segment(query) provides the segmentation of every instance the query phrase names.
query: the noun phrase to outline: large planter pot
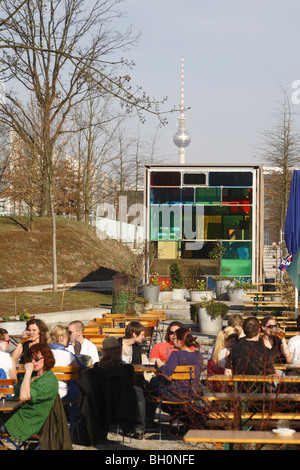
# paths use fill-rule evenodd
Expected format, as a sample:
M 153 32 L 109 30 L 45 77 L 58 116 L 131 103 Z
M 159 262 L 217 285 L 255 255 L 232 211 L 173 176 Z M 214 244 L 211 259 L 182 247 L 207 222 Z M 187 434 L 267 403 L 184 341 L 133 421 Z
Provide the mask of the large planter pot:
M 229 301 L 242 301 L 246 300 L 245 295 L 245 290 L 243 289 L 238 289 L 230 288 L 231 287 L 227 288 L 227 292 Z
M 160 300 L 163 302 L 172 300 L 172 291 L 161 291 L 160 294 Z
M 233 281 L 229 280 L 221 279 L 217 279 L 215 280 L 214 281 L 215 286 L 216 298 L 219 300 L 228 300 L 227 288 L 233 285 Z
M 149 300 L 149 303 L 152 304 L 157 303 L 159 298 L 160 290 L 160 285 L 150 285 L 148 286 L 144 286 L 142 293 L 142 297 Z
M 250 298 L 246 296 L 246 290 L 242 288 L 240 289 L 229 288 L 231 287 L 227 288 L 227 292 L 229 301 L 243 301 L 248 299 Z M 247 292 L 251 292 L 252 291 L 248 289 Z
M 198 309 L 198 318 L 199 328 L 200 332 L 206 334 L 217 335 L 222 328 L 223 324 L 223 318 L 222 316 L 218 316 L 217 318 L 212 319 L 210 315 L 207 312 L 206 308 L 203 307 Z
M 206 291 L 192 290 L 190 292 L 190 301 L 193 302 L 200 302 L 206 300 L 212 300 L 214 297 L 214 292 L 209 290 Z
M 172 289 L 172 300 L 184 300 L 185 293 L 185 289 Z

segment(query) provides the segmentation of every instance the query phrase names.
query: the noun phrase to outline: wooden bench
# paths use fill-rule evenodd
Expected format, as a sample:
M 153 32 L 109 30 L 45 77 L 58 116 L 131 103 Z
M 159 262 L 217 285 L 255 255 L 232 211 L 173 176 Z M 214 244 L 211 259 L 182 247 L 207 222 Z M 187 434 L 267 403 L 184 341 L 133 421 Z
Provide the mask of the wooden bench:
M 125 333 L 125 326 L 124 328 L 112 327 L 104 327 L 102 331 L 103 331 L 103 335 L 117 337 L 115 338 L 122 337 L 123 337 Z
M 86 336 L 88 334 L 99 334 L 101 333 L 100 326 L 100 325 L 98 326 L 85 326 L 84 329 L 84 336 Z
M 285 445 L 290 444 L 300 444 L 300 432 L 297 432 L 291 435 L 287 436 L 278 435 L 271 431 L 251 431 L 229 430 L 189 430 L 183 437 L 183 442 L 198 443 L 211 443 L 215 445 L 216 449 L 221 449 L 224 443 L 235 444 L 254 444 L 258 445 L 271 444 Z
M 252 307 L 258 310 L 268 308 L 268 309 L 273 308 L 280 308 L 284 309 L 285 308 L 289 308 L 289 304 L 285 302 L 280 301 L 262 300 L 249 300 L 247 301 L 243 301 L 243 305 L 246 307 Z
M 300 402 L 300 394 L 291 392 L 289 393 L 281 392 L 283 385 L 292 384 L 300 384 L 300 376 L 254 375 L 237 375 L 230 377 L 223 375 L 215 375 L 207 377 L 206 382 L 211 383 L 215 381 L 226 383 L 230 388 L 224 393 L 208 393 L 201 398 L 207 402 L 214 403 L 214 409 L 208 410 L 207 418 L 215 421 L 216 426 L 227 424 L 231 421 L 236 420 L 234 426 L 239 426 L 250 425 L 249 420 L 252 422 L 264 420 L 266 425 L 271 421 L 282 419 L 288 419 L 299 423 L 300 419 L 300 413 L 297 411 L 292 411 L 292 404 L 295 405 Z M 262 393 L 251 393 L 251 390 L 247 393 L 239 392 L 238 387 L 239 382 L 248 384 L 255 383 L 267 384 L 270 383 L 277 383 L 277 391 L 274 393 L 265 391 Z M 216 404 L 229 403 L 233 405 L 231 410 L 224 411 L 220 405 L 218 409 Z M 263 403 L 260 410 L 256 405 L 257 401 Z M 289 404 L 288 409 L 283 403 Z M 251 411 L 246 410 L 252 405 Z M 290 410 L 291 413 L 285 412 Z
M 17 382 L 17 380 L 11 379 L 0 379 L 0 396 L 3 395 L 14 395 L 14 388 Z
M 54 366 L 51 370 L 59 381 L 61 381 L 78 380 L 80 376 L 80 367 L 76 366 Z

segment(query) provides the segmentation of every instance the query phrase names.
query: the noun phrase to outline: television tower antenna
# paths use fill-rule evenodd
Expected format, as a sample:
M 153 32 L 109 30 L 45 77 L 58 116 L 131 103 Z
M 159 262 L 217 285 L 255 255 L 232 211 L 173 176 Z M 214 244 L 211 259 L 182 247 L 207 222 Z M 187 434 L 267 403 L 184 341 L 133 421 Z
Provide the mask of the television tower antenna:
M 187 131 L 186 124 L 186 119 L 184 116 L 184 58 L 182 55 L 182 78 L 181 83 L 182 81 L 181 92 L 181 112 L 177 125 L 178 129 L 173 138 L 173 140 L 176 146 L 179 147 L 179 156 L 180 164 L 185 164 L 185 148 L 190 144 L 191 138 Z

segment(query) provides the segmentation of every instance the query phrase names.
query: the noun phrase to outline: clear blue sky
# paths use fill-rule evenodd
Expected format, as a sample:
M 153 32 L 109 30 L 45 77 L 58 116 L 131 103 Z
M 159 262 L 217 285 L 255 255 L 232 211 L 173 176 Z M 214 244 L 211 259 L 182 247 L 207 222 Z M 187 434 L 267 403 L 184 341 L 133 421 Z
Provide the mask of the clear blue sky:
M 125 0 L 120 6 L 127 14 L 126 22 L 132 25 L 135 32 L 141 31 L 142 35 L 139 44 L 124 55 L 135 60 L 136 66 L 132 73 L 132 83 L 140 84 L 148 94 L 158 99 L 169 96 L 165 109 L 180 105 L 181 95 L 181 56 L 184 55 L 185 83 L 185 107 L 192 107 L 185 114 L 192 141 L 186 151 L 186 163 L 216 164 L 237 163 L 245 164 L 262 163 L 253 157 L 256 153 L 255 145 L 262 141 L 259 132 L 271 129 L 275 122 L 273 114 L 281 97 L 280 83 L 292 98 L 292 83 L 300 78 L 300 2 L 295 0 Z M 178 151 L 172 140 L 176 131 L 178 113 L 173 113 L 168 117 L 169 125 L 160 132 L 159 144 L 162 163 L 167 156 L 173 162 L 179 162 Z M 154 134 L 157 121 L 149 117 L 143 131 L 149 135 Z M 294 112 L 300 112 L 300 104 L 294 106 Z

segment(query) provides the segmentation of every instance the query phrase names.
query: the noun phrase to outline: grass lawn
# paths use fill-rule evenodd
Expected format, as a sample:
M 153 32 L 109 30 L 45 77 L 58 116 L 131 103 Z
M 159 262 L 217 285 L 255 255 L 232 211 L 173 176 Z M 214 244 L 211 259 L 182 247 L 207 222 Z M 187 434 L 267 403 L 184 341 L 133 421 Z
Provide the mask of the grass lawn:
M 103 307 L 112 305 L 112 296 L 107 294 L 91 292 L 65 291 L 64 296 L 62 292 L 35 292 L 15 291 L 13 292 L 0 292 L 0 317 L 4 315 L 15 315 L 16 313 L 26 311 L 31 314 L 45 313 L 79 309 Z

